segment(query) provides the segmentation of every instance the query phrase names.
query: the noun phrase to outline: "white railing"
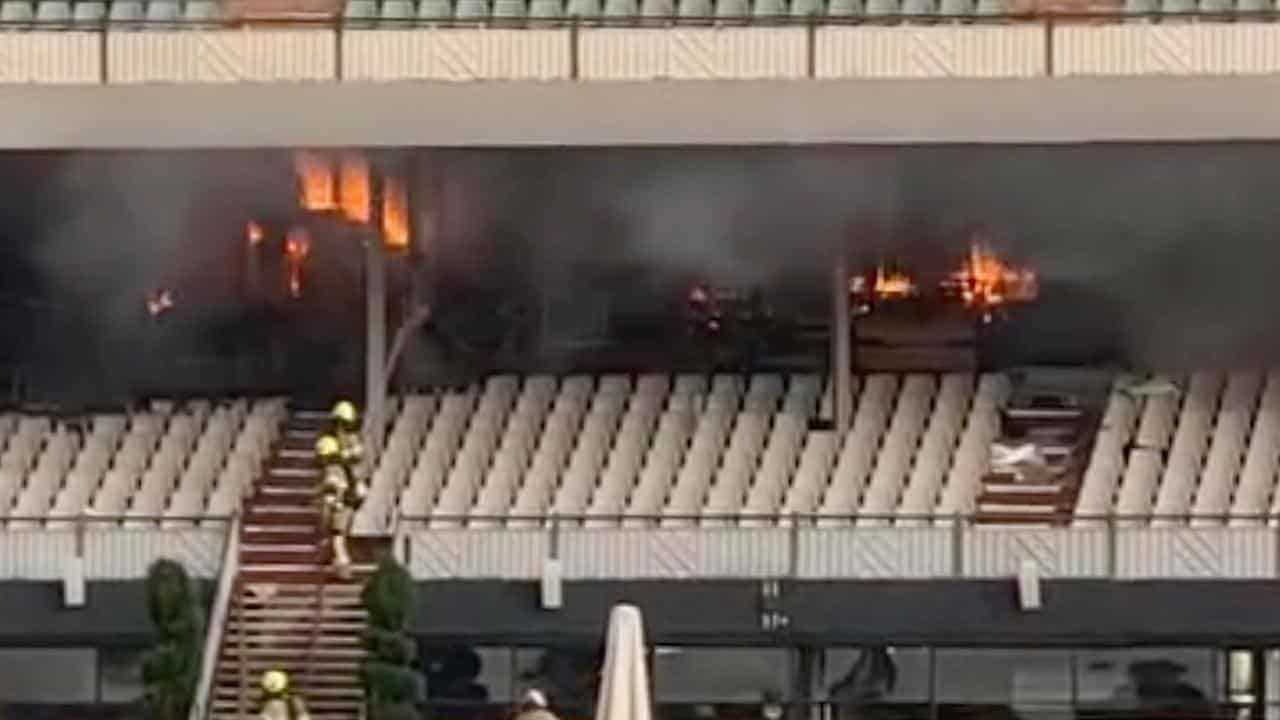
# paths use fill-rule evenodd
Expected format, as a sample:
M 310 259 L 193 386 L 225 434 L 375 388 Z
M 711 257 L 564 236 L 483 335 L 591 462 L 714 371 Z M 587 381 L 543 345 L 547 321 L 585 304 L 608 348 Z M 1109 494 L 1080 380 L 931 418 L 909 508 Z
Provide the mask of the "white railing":
M 419 519 L 401 518 L 399 531 L 407 536 L 407 564 L 417 579 L 486 579 L 533 580 L 540 577 L 547 559 L 558 559 L 565 580 L 724 578 L 864 579 L 999 578 L 1013 576 L 1024 561 L 1034 561 L 1045 578 L 1148 579 L 1280 579 L 1280 525 L 1275 518 L 1239 518 L 1206 525 L 1200 517 L 1194 527 L 1182 516 L 1180 524 L 1151 527 L 1151 517 L 1076 518 L 1072 525 L 1052 527 L 983 525 L 971 517 L 921 518 L 858 518 L 891 521 L 869 526 L 848 518 L 755 518 L 746 523 L 725 517 L 706 527 L 584 527 L 578 518 L 546 518 L 536 527 L 467 527 L 435 517 L 428 528 Z
M 439 81 L 454 82 L 505 80 L 562 81 L 915 78 L 1018 78 L 1060 76 L 1206 76 L 1280 74 L 1280 55 L 1269 50 L 1280 44 L 1280 27 L 1272 14 L 1167 15 L 1161 23 L 1127 22 L 1144 18 L 1121 14 L 1058 17 L 970 18 L 929 17 L 936 24 L 920 25 L 918 17 L 830 18 L 811 21 L 804 18 L 609 18 L 602 22 L 480 18 L 473 22 L 384 20 L 299 22 L 230 28 L 211 22 L 167 21 L 150 28 L 145 21 L 46 27 L 37 22 L 21 24 L 22 32 L 0 32 L 0 84 L 83 84 L 341 82 Z
M 212 578 L 218 576 L 230 517 L 167 518 L 82 516 L 75 518 L 4 518 L 0 527 L 0 580 L 60 581 L 70 559 L 77 558 L 82 562 L 86 580 L 136 580 L 144 578 L 151 563 L 164 557 L 182 564 L 193 578 Z
M 240 547 L 240 519 L 238 515 L 233 517 L 227 532 L 218 584 L 214 602 L 210 609 L 201 663 L 199 683 L 189 716 L 189 720 L 206 720 L 212 695 L 218 660 L 232 597 L 235 589 Z

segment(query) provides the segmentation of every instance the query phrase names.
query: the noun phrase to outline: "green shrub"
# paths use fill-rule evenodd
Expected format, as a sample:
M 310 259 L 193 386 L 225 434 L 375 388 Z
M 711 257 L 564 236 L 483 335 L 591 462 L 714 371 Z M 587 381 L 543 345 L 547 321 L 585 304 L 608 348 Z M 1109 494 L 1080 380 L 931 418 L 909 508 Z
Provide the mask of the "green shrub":
M 154 720 L 182 720 L 187 717 L 198 686 L 204 628 L 204 611 L 184 567 L 174 561 L 160 558 L 149 568 L 145 589 L 148 613 L 155 628 L 155 644 L 143 659 L 144 703 L 148 717 Z
M 414 601 L 414 585 L 408 572 L 393 559 L 385 557 L 362 591 L 362 602 L 369 615 L 369 627 L 363 640 L 370 657 L 364 666 L 364 689 L 370 720 L 421 720 L 416 705 L 421 685 L 421 676 L 413 666 L 417 648 L 405 632 Z

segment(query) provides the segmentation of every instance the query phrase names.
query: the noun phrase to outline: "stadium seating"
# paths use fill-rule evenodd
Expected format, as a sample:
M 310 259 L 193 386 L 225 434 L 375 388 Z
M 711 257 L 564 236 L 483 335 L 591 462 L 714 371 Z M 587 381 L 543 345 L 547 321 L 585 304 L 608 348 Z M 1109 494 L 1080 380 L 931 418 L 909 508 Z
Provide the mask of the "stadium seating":
M 395 404 L 387 443 L 356 524 L 361 533 L 386 532 L 397 517 L 428 519 L 432 528 L 540 527 L 549 515 L 593 527 L 787 526 L 794 517 L 817 516 L 818 527 L 917 526 L 975 512 L 991 444 L 999 432 L 999 409 L 1011 393 L 1011 380 L 1001 375 L 878 374 L 855 379 L 853 425 L 845 438 L 810 421 L 831 408 L 831 389 L 816 375 L 493 376 L 477 386 L 406 398 Z M 0 414 L 0 517 L 12 528 L 69 527 L 84 513 L 120 518 L 126 527 L 187 526 L 234 512 L 263 465 L 288 413 L 284 399 L 153 403 L 140 411 L 68 421 L 18 413 Z M 1167 378 L 1185 389 L 1180 393 L 1133 394 L 1121 378 L 1107 400 L 1079 486 L 1073 525 L 1096 528 L 1114 514 L 1123 525 L 1183 526 L 1222 526 L 1257 526 L 1280 508 L 1275 486 L 1280 466 L 1280 373 L 1239 373 Z
M 928 524 L 975 511 L 991 443 L 999 432 L 999 408 L 1011 394 L 1011 380 L 1001 375 L 880 375 L 857 379 L 854 423 L 846 438 L 808 422 L 831 404 L 830 391 L 818 376 L 644 376 L 493 378 L 480 387 L 409 399 L 394 426 L 388 451 L 374 479 L 372 501 L 360 513 L 359 526 L 368 533 L 387 526 L 395 515 L 432 518 L 436 527 L 534 527 L 549 513 L 592 527 L 669 527 L 788 524 L 792 516 L 818 516 L 819 527 Z M 1185 386 L 1184 394 L 1131 395 L 1118 384 L 1109 397 L 1080 484 L 1074 525 L 1097 526 L 1116 514 L 1122 523 L 1160 526 L 1181 525 L 1218 526 L 1233 514 L 1232 525 L 1261 523 L 1263 515 L 1280 511 L 1275 485 L 1280 463 L 1280 375 L 1199 373 L 1187 378 L 1169 378 Z
M 234 400 L 223 403 L 196 401 L 177 406 L 158 401 L 139 413 L 94 416 L 83 423 L 56 421 L 46 417 L 6 414 L 0 417 L 0 516 L 11 528 L 66 527 L 83 514 L 124 518 L 126 527 L 150 527 L 162 516 L 168 526 L 188 526 L 205 517 L 226 517 L 239 506 L 239 498 L 255 478 L 285 415 L 284 400 Z
M 942 19 L 969 19 L 975 17 L 994 17 L 1011 13 L 1013 9 L 1007 0 L 807 0 L 553 0 L 415 0 L 396 0 L 347 0 L 343 15 L 348 20 L 366 22 L 379 18 L 391 26 L 405 26 L 405 21 L 414 18 L 424 22 L 497 20 L 507 22 L 529 18 L 546 20 L 574 17 L 586 19 L 635 19 L 656 17 L 727 22 L 741 21 L 747 18 L 826 17 L 845 19 L 865 18 L 896 22 L 935 23 Z M 1134 15 L 1207 13 L 1229 14 L 1237 10 L 1236 4 L 1228 0 L 1127 0 L 1122 6 L 1123 12 Z M 1274 9 L 1266 0 L 1242 0 L 1238 7 L 1240 12 L 1259 12 Z
M 726 23 L 784 18 L 827 17 L 840 20 L 869 19 L 877 22 L 934 23 L 948 19 L 966 22 L 976 17 L 996 17 L 1013 11 L 1009 0 L 492 0 L 345 0 L 341 14 L 344 21 L 356 27 L 398 28 L 456 22 L 471 23 L 480 22 L 523 23 L 525 19 L 552 20 L 576 17 L 589 20 L 630 21 L 642 23 L 644 18 L 673 18 L 689 21 L 710 20 Z M 32 27 L 59 29 L 100 25 L 104 17 L 127 28 L 175 29 L 185 27 L 199 28 L 203 23 L 217 20 L 221 12 L 215 0 L 0 0 L 0 20 L 8 30 Z M 1143 0 L 1125 0 L 1120 9 L 1133 16 L 1205 13 L 1221 17 L 1236 12 L 1266 12 L 1275 9 L 1270 0 Z
M 832 400 L 818 376 L 645 375 L 638 377 L 493 377 L 481 386 L 449 392 L 440 397 L 410 397 L 393 425 L 386 454 L 374 475 L 370 497 L 357 519 L 359 529 L 369 533 L 385 527 L 395 515 L 427 517 L 434 527 L 531 527 L 551 513 L 573 523 L 585 516 L 587 527 L 637 526 L 669 527 L 776 524 L 781 516 L 822 514 L 828 524 L 849 524 L 857 514 L 866 523 L 972 509 L 1007 381 L 994 375 L 974 381 L 965 375 L 875 375 L 862 381 L 853 429 L 843 443 L 831 430 L 809 429 L 809 420 Z

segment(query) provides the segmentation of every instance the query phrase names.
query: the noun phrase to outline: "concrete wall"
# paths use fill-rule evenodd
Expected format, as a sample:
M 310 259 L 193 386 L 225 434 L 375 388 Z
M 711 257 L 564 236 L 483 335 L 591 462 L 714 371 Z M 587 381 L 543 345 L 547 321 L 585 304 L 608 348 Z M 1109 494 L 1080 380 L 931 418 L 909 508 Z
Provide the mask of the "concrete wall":
M 86 646 L 145 643 L 152 637 L 152 626 L 147 614 L 143 581 L 88 582 L 85 608 L 68 608 L 64 606 L 61 583 L 48 582 L 0 581 L 0 647 Z
M 419 582 L 417 611 L 411 622 L 415 633 L 434 642 L 483 638 L 487 644 L 542 643 L 551 639 L 593 641 L 601 637 L 611 606 L 624 601 L 642 607 L 652 642 L 670 644 L 772 644 L 783 642 L 934 644 L 943 645 L 1077 645 L 1280 644 L 1280 613 L 1275 612 L 1275 581 L 1184 581 L 1116 582 L 1079 580 L 1045 582 L 1042 611 L 1029 613 L 1019 610 L 1013 579 L 996 581 L 784 582 L 781 595 L 771 607 L 789 618 L 787 630 L 777 634 L 761 629 L 761 584 L 748 581 L 587 582 L 566 584 L 562 610 L 542 610 L 536 582 Z M 64 609 L 59 584 L 35 582 L 4 582 L 0 584 L 0 647 L 88 646 L 145 643 L 151 635 L 142 582 L 90 582 L 86 608 Z
M 644 611 L 651 642 L 670 644 L 770 644 L 778 642 L 810 642 L 818 644 L 1074 645 L 1280 644 L 1280 615 L 1274 611 L 1275 582 L 1140 582 L 1060 581 L 1044 583 L 1042 611 L 1029 613 L 1018 608 L 1013 579 L 997 581 L 784 582 L 781 597 L 771 606 L 788 618 L 786 630 L 774 633 L 761 629 L 762 599 L 758 582 L 590 582 L 566 584 L 563 609 L 551 612 L 540 607 L 537 583 L 465 582 L 419 584 L 419 610 L 412 623 L 417 635 L 437 640 L 485 637 L 493 644 L 539 643 L 551 638 L 590 640 L 602 635 L 610 608 L 619 601 L 637 604 Z
M 1068 143 L 1134 140 L 1159 141 L 1273 140 L 1280 135 L 1280 77 L 1194 78 L 1155 77 L 1021 80 L 712 81 L 701 83 L 546 83 L 274 85 L 253 84 L 98 87 L 0 86 L 0 149 L 81 148 L 209 148 L 313 146 L 461 146 L 732 145 L 842 143 Z

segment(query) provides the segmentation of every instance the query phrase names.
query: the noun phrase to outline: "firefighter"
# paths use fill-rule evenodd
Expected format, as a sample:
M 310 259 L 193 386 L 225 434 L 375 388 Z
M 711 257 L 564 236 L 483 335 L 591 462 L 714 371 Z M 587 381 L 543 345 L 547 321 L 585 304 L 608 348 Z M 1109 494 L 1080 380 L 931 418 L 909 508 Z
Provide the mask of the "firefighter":
M 311 720 L 302 697 L 291 693 L 288 675 L 280 670 L 269 670 L 262 675 L 261 684 L 263 699 L 259 716 L 260 720 Z
M 364 498 L 365 487 L 348 469 L 342 458 L 340 441 L 332 435 L 323 435 L 317 441 L 315 450 L 317 462 L 322 469 L 321 492 L 323 498 L 322 517 L 325 532 L 329 535 L 334 566 L 340 576 L 349 578 L 351 561 L 347 543 L 355 511 Z
M 558 716 L 551 712 L 545 695 L 540 690 L 532 689 L 524 693 L 519 709 L 514 720 L 558 720 Z
M 363 459 L 363 445 L 360 437 L 359 414 L 354 404 L 346 400 L 341 400 L 335 404 L 331 412 L 331 418 L 333 422 L 333 434 L 340 442 L 343 462 L 353 469 L 357 469 Z

